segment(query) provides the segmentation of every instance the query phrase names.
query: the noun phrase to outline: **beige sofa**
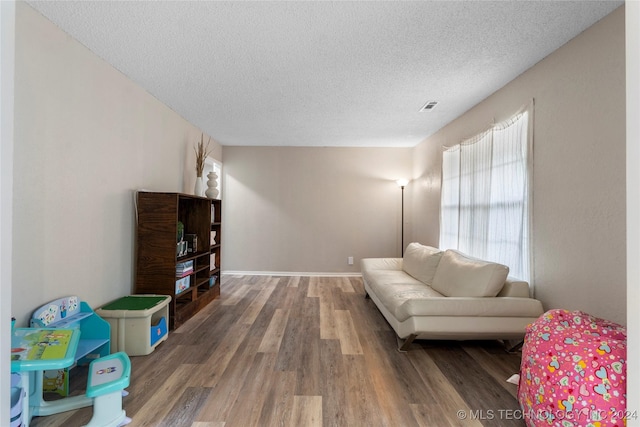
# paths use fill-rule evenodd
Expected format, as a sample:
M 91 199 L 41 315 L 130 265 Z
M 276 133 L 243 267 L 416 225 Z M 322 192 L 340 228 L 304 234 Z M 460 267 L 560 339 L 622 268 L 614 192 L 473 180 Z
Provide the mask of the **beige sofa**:
M 529 283 L 508 277 L 509 270 L 506 266 L 473 258 L 454 250 L 442 250 L 412 242 L 407 248 L 403 258 L 370 258 L 361 260 L 361 268 L 367 297 L 372 299 L 398 336 L 400 350 L 405 351 L 414 339 L 454 339 L 459 340 L 480 339 L 521 340 L 525 333 L 525 327 L 537 319 L 543 312 L 542 304 L 537 300 L 529 297 Z

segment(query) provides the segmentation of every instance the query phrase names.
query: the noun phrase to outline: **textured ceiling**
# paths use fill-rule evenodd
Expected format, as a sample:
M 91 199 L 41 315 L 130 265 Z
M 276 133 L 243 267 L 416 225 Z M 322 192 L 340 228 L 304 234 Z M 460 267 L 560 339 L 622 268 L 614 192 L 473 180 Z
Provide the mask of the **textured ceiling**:
M 295 2 L 143 1 L 100 2 L 96 1 L 28 1 L 37 10 L 172 109 L 224 145 L 315 146 L 413 146 L 453 120 L 620 5 L 623 1 L 387 1 L 299 1 Z M 440 102 L 431 112 L 418 112 L 431 99 Z

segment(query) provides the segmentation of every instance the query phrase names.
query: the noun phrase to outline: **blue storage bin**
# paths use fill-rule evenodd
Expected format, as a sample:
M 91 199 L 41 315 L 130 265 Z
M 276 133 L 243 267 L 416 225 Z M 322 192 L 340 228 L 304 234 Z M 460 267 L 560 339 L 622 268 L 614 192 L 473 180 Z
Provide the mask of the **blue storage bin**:
M 166 336 L 167 332 L 167 322 L 165 317 L 162 317 L 156 325 L 151 325 L 150 338 L 150 346 L 154 346 L 157 341 Z

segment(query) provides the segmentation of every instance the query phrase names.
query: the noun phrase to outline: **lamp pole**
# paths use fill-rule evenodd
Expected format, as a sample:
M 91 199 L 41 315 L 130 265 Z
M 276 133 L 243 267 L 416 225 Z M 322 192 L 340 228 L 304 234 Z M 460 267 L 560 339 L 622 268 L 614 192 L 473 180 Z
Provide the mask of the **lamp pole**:
M 401 254 L 403 257 L 404 251 L 404 190 L 405 186 L 401 186 Z
M 404 252 L 404 191 L 405 187 L 408 183 L 408 181 L 403 179 L 400 179 L 396 181 L 397 185 L 401 188 L 401 256 L 403 256 Z

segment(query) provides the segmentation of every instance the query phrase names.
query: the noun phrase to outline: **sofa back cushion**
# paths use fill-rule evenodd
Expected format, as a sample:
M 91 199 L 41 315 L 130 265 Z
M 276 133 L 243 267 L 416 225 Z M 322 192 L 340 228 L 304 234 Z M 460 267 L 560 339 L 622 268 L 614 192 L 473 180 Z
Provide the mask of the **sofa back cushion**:
M 507 266 L 474 258 L 457 251 L 449 249 L 442 256 L 431 285 L 435 290 L 448 297 L 495 297 L 503 287 L 509 271 Z
M 414 278 L 426 284 L 431 284 L 442 255 L 444 252 L 437 248 L 422 245 L 414 242 L 409 244 L 406 249 L 403 258 L 403 270 Z

